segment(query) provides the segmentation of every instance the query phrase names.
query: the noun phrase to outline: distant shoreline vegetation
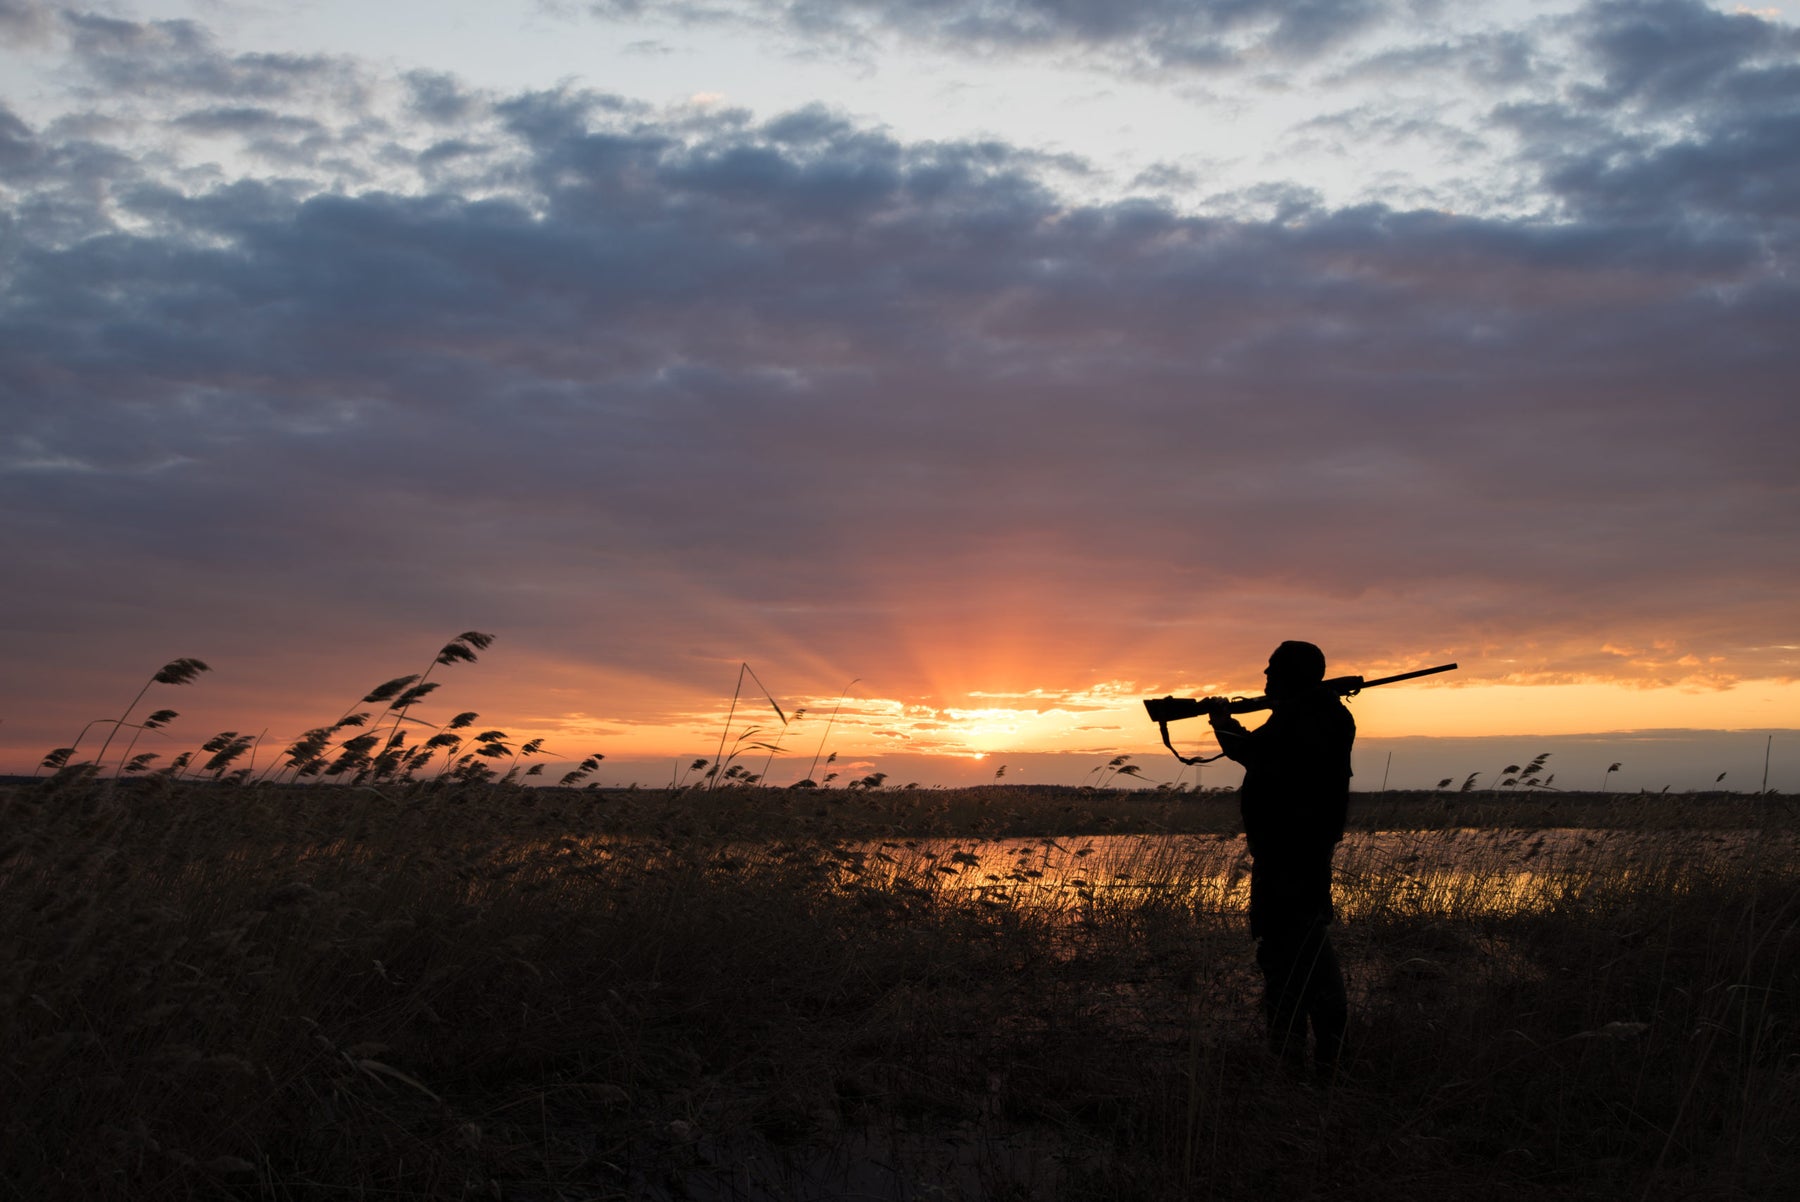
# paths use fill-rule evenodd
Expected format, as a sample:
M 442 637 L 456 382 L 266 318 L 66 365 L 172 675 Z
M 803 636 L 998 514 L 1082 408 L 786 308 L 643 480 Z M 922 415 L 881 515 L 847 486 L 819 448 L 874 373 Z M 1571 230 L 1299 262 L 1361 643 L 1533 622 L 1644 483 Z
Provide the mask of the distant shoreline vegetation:
M 258 803 L 327 813 L 349 805 L 404 810 L 447 803 L 513 807 L 525 814 L 578 814 L 573 828 L 588 834 L 706 838 L 874 838 L 892 836 L 996 838 L 1074 835 L 1159 834 L 1238 835 L 1241 830 L 1235 789 L 1184 792 L 1068 785 L 993 784 L 962 788 L 883 787 L 811 789 L 735 785 L 715 789 L 528 786 L 521 784 L 409 784 L 397 788 L 337 784 L 252 784 L 143 778 L 104 783 L 81 777 L 38 779 L 0 777 L 0 787 L 19 797 L 88 797 L 96 790 L 162 805 L 177 797 L 195 805 L 227 805 L 252 796 Z M 1800 824 L 1800 796 L 1790 794 L 1686 793 L 1461 793 L 1432 790 L 1393 790 L 1382 794 L 1353 794 L 1349 826 L 1356 831 L 1707 829 L 1737 830 Z

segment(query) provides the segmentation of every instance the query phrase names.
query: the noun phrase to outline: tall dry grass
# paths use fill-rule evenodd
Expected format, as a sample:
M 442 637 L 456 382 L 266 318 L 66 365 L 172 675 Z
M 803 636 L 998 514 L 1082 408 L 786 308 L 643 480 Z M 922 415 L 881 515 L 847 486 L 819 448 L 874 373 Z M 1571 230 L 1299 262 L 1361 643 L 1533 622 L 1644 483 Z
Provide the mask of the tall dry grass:
M 724 789 L 653 795 L 552 790 L 154 787 L 13 787 L 0 794 L 0 1183 L 17 1198 L 903 1197 L 1168 1198 L 1219 1196 L 1663 1198 L 1792 1196 L 1800 1184 L 1800 885 L 1791 820 L 1779 806 L 1693 811 L 1744 836 L 1676 830 L 1669 810 L 1611 810 L 1614 833 L 1357 833 L 1341 855 L 1339 941 L 1355 999 L 1350 1063 L 1332 1088 L 1284 1076 L 1262 1056 L 1229 803 L 1014 791 L 818 794 Z M 1184 818 L 1208 832 L 1120 844 L 1093 837 L 1140 821 L 1165 830 Z

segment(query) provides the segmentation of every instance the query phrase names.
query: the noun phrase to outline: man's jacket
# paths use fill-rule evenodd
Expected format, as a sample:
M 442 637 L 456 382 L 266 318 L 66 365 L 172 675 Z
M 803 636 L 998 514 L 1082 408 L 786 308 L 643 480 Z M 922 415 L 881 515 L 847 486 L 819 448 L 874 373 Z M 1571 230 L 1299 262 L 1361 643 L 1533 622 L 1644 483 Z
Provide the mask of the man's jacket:
M 1292 853 L 1308 858 L 1328 850 L 1342 839 L 1345 828 L 1355 726 L 1351 713 L 1334 693 L 1318 688 L 1277 701 L 1267 721 L 1251 732 L 1227 714 L 1215 720 L 1214 728 L 1223 752 L 1246 769 L 1240 792 L 1241 810 L 1250 851 L 1253 856 L 1283 858 Z

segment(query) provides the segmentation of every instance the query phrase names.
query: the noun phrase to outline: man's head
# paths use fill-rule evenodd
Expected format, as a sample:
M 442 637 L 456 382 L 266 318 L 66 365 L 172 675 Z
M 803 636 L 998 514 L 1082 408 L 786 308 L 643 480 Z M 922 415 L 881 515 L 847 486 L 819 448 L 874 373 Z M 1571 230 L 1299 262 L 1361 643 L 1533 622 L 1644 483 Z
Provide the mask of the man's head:
M 1289 696 L 1318 684 L 1324 679 L 1326 663 L 1323 652 L 1315 645 L 1307 642 L 1290 640 L 1282 643 L 1272 654 L 1265 672 L 1266 682 L 1266 694 L 1271 697 Z

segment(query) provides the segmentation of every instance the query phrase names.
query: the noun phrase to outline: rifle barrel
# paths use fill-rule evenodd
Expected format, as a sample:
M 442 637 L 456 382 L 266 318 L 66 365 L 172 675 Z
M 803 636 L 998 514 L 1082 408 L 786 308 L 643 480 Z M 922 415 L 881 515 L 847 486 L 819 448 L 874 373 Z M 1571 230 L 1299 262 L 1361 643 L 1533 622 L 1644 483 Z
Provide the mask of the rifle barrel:
M 1399 674 L 1373 680 L 1365 680 L 1361 687 L 1368 688 L 1458 669 L 1458 663 L 1446 664 Z

